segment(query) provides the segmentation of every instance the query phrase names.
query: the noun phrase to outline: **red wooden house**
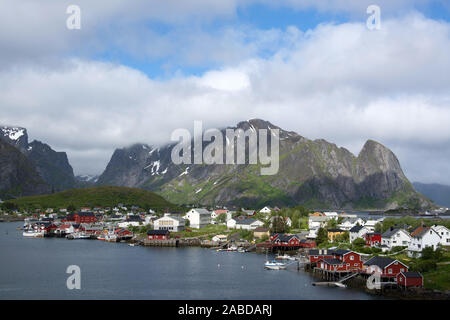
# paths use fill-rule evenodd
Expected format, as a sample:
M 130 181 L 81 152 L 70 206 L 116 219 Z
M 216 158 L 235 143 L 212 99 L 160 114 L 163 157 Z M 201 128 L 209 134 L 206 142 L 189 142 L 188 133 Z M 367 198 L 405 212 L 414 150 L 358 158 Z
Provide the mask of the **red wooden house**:
M 381 234 L 379 233 L 367 233 L 366 235 L 365 233 L 365 237 L 366 245 L 369 246 L 376 246 L 381 244 Z
M 334 255 L 332 254 L 332 250 L 321 249 L 318 249 L 314 250 L 309 250 L 309 259 L 310 263 L 315 263 L 323 259 L 330 259 L 334 258 Z
M 348 250 L 327 250 L 310 250 L 309 255 L 310 263 L 315 263 L 320 268 L 325 268 L 325 270 L 347 271 L 356 270 L 360 270 L 364 267 L 360 256 L 358 253 Z M 320 264 L 320 262 L 324 262 L 324 264 Z
M 422 287 L 423 285 L 423 276 L 418 272 L 400 272 L 396 277 L 397 284 L 404 287 Z
M 377 272 L 383 277 L 396 277 L 399 273 L 408 271 L 408 266 L 397 260 L 387 257 L 379 257 L 375 256 L 370 259 L 364 263 L 365 271 L 370 274 Z
M 170 232 L 167 230 L 150 230 L 147 232 L 147 236 L 148 240 L 168 240 L 170 237 Z
M 79 212 L 75 213 L 72 213 L 67 216 L 67 221 L 71 221 L 77 223 L 77 224 L 84 223 L 95 223 L 97 220 L 96 216 L 91 212 Z

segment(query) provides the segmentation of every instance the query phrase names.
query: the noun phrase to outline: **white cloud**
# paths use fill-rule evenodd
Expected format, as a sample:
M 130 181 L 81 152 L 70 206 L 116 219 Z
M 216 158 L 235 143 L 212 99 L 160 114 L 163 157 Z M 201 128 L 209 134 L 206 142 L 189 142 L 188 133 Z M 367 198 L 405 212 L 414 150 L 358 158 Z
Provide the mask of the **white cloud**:
M 202 76 L 187 76 L 179 75 L 165 81 L 151 79 L 138 70 L 123 66 L 84 59 L 65 59 L 63 65 L 25 65 L 0 72 L 0 103 L 3 122 L 28 127 L 30 137 L 42 140 L 59 150 L 67 150 L 77 173 L 99 173 L 105 166 L 115 148 L 136 142 L 157 143 L 167 141 L 172 130 L 181 127 L 192 128 L 194 120 L 204 120 L 207 127 L 223 127 L 251 117 L 264 118 L 288 130 L 293 130 L 309 138 L 325 138 L 357 153 L 368 138 L 378 140 L 396 151 L 411 180 L 425 180 L 431 176 L 450 184 L 450 169 L 445 152 L 450 141 L 450 59 L 450 24 L 443 22 L 437 22 L 413 13 L 400 19 L 385 20 L 381 31 L 368 31 L 363 22 L 337 25 L 325 24 L 304 33 L 293 27 L 283 30 L 261 31 L 246 47 L 268 47 L 264 42 L 281 44 L 269 58 L 256 58 L 257 50 L 250 49 L 249 53 L 237 58 L 228 66 L 207 71 Z M 230 43 L 242 44 L 238 37 L 231 37 Z M 424 161 L 428 154 L 431 160 Z

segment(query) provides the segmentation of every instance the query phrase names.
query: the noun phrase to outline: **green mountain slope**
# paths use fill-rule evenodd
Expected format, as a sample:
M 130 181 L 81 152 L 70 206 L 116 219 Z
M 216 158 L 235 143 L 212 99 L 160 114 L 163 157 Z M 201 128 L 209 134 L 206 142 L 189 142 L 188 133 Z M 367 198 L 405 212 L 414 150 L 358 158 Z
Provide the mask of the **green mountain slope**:
M 9 201 L 16 204 L 21 208 L 60 208 L 72 205 L 76 207 L 91 207 L 95 206 L 108 207 L 113 207 L 120 203 L 127 205 L 136 205 L 142 208 L 150 208 L 161 212 L 167 209 L 177 209 L 175 205 L 167 201 L 162 197 L 152 192 L 146 190 L 134 188 L 111 186 L 77 189 L 73 189 L 53 194 L 38 196 L 34 196 L 24 197 Z

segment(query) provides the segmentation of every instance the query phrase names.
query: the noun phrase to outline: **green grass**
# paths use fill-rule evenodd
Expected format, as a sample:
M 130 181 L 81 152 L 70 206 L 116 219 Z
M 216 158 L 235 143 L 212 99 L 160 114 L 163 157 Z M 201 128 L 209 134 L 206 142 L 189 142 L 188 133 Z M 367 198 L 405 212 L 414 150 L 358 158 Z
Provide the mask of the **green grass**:
M 424 281 L 424 287 L 426 288 L 439 290 L 443 291 L 450 290 L 450 264 L 444 264 L 446 265 L 438 264 L 435 270 L 423 273 Z
M 232 230 L 227 231 L 227 226 L 225 225 L 210 224 L 200 229 L 195 229 L 188 227 L 185 228 L 191 230 L 190 232 L 186 231 L 186 230 L 174 233 L 171 233 L 172 237 L 179 236 L 182 238 L 186 238 L 203 236 L 211 234 L 209 238 L 213 237 L 214 235 L 221 234 L 228 234 L 232 232 Z
M 160 196 L 152 192 L 141 189 L 133 188 L 110 186 L 104 186 L 102 187 L 76 189 L 72 189 L 65 191 L 47 195 L 24 197 L 8 201 L 17 205 L 22 209 L 45 208 L 65 208 L 72 205 L 78 208 L 86 206 L 89 207 L 97 206 L 106 207 L 112 207 L 120 203 L 127 205 L 136 205 L 142 208 L 149 208 L 161 211 L 167 209 L 177 209 L 177 207 Z

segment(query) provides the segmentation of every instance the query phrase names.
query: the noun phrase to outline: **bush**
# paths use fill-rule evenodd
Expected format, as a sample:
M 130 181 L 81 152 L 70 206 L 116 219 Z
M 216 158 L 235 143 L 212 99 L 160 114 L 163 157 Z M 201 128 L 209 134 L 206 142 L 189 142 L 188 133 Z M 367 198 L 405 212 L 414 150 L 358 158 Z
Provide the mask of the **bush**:
M 361 238 L 358 238 L 354 240 L 352 244 L 357 247 L 364 247 L 366 243 L 364 242 L 366 241 Z
M 411 271 L 424 272 L 431 271 L 436 269 L 437 265 L 435 260 L 417 260 L 411 264 Z

